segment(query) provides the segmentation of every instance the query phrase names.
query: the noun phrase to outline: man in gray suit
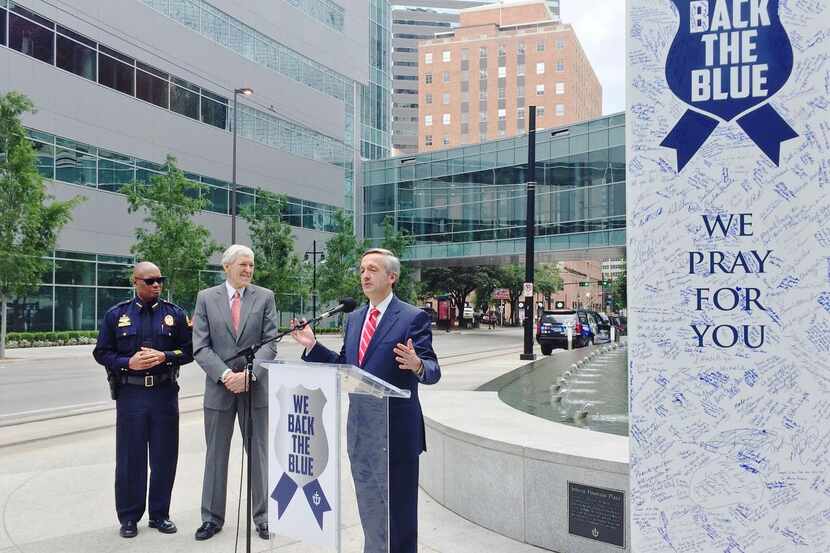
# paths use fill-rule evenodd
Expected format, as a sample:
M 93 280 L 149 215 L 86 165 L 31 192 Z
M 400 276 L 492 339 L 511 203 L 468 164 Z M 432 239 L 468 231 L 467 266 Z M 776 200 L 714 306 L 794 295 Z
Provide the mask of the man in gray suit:
M 223 254 L 222 263 L 227 280 L 222 284 L 199 292 L 193 318 L 193 356 L 206 374 L 204 401 L 205 432 L 207 447 L 201 507 L 202 524 L 195 534 L 196 540 L 207 540 L 220 531 L 225 520 L 228 461 L 235 417 L 246 440 L 244 427 L 248 405 L 244 357 L 224 361 L 243 349 L 276 335 L 277 330 L 276 311 L 273 291 L 250 284 L 254 268 L 253 250 L 241 245 L 232 245 Z M 268 374 L 258 361 L 274 360 L 275 351 L 266 345 L 257 354 L 251 377 L 253 398 L 253 448 L 246 444 L 252 479 L 252 517 L 259 537 L 269 539 L 267 520 L 267 408 Z

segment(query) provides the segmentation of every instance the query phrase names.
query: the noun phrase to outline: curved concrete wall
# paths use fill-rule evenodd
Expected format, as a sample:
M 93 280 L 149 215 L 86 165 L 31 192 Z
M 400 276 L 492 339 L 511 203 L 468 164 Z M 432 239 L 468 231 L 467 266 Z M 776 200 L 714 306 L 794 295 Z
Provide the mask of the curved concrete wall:
M 436 501 L 472 522 L 514 539 L 561 553 L 589 553 L 629 551 L 629 450 L 627 437 L 590 431 L 553 422 L 516 410 L 502 402 L 495 391 L 425 391 L 421 395 L 426 421 L 428 451 L 421 456 L 420 486 Z M 625 548 L 568 534 L 567 485 L 568 481 L 625 492 Z M 559 362 L 570 362 L 570 352 Z

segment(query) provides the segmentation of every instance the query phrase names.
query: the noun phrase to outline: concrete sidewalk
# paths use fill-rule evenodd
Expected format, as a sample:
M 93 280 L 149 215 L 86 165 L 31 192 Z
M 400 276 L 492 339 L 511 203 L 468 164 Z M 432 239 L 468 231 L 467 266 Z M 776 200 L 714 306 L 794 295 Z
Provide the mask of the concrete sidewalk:
M 196 542 L 192 535 L 200 523 L 199 509 L 204 461 L 203 422 L 200 397 L 183 400 L 180 427 L 180 452 L 171 515 L 180 529 L 176 535 L 163 535 L 146 527 L 146 516 L 139 526 L 139 537 L 129 540 L 119 538 L 113 498 L 114 457 L 114 412 L 88 414 L 66 433 L 65 421 L 39 422 L 40 428 L 30 425 L 0 429 L 0 552 L 59 553 L 127 551 L 204 552 L 228 552 L 234 548 L 236 509 L 239 485 L 241 443 L 237 436 L 232 449 L 229 474 L 227 522 L 222 533 L 205 542 Z M 482 551 L 513 553 L 538 553 L 544 550 L 514 541 L 473 524 L 437 504 L 422 490 L 419 505 L 419 551 L 447 553 L 478 553 Z M 449 356 L 443 363 L 444 375 L 436 390 L 470 390 L 522 364 L 518 357 L 522 344 L 520 329 L 507 329 L 516 334 L 516 348 L 498 352 L 484 351 L 479 355 Z M 356 515 L 347 508 L 351 491 L 344 485 L 344 552 L 358 551 L 360 528 Z M 278 537 L 266 542 L 254 536 L 252 543 L 255 551 L 305 552 L 324 551 Z M 421 394 L 430 394 L 431 387 L 421 387 Z M 240 535 L 240 551 L 244 550 L 244 537 Z

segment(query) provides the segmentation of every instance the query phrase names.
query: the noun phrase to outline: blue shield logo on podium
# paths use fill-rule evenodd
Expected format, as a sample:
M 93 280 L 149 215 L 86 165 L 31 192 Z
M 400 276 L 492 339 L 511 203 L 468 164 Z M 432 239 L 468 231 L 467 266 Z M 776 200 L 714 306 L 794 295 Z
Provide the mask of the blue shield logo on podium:
M 660 145 L 677 150 L 678 173 L 683 168 L 705 142 L 720 122 L 729 122 L 737 117 L 737 124 L 776 166 L 779 162 L 781 142 L 798 136 L 768 102 L 787 82 L 793 69 L 793 49 L 778 14 L 779 0 L 672 0 L 680 15 L 680 25 L 669 51 L 665 71 L 667 82 L 674 95 L 690 107 Z
M 301 487 L 320 528 L 323 529 L 323 514 L 331 508 L 318 481 L 319 476 L 324 472 L 329 460 L 328 438 L 323 423 L 323 410 L 328 400 L 320 389 L 310 390 L 304 386 L 290 387 L 282 386 L 277 395 L 280 406 L 280 416 L 274 440 L 274 445 L 278 460 L 284 472 L 270 496 L 277 502 L 277 515 L 281 518 L 298 488 Z

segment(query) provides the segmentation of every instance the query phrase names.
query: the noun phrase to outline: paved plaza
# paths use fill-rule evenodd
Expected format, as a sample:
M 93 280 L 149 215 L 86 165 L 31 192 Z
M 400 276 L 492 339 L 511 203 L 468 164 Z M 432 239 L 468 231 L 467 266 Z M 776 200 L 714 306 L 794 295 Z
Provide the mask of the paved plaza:
M 139 526 L 139 537 L 128 540 L 119 537 L 113 497 L 115 415 L 112 402 L 108 400 L 103 370 L 91 360 L 91 346 L 8 351 L 11 358 L 0 365 L 0 553 L 147 551 L 231 551 L 234 547 L 241 442 L 237 439 L 232 449 L 228 501 L 228 520 L 222 532 L 207 542 L 195 542 L 193 533 L 200 523 L 199 509 L 205 450 L 200 390 L 203 385 L 203 372 L 194 364 L 184 367 L 181 393 L 180 450 L 171 516 L 180 529 L 176 535 L 163 535 L 146 527 L 146 516 Z M 421 388 L 423 395 L 435 391 L 470 390 L 523 364 L 518 358 L 522 348 L 521 328 L 435 333 L 435 348 L 441 362 L 444 376 L 437 386 Z M 443 507 L 422 491 L 420 495 L 419 550 L 425 552 L 459 553 L 484 551 L 514 553 L 544 551 L 509 539 L 471 523 Z M 253 537 L 254 551 L 315 551 L 306 545 L 276 537 L 269 543 Z M 356 551 L 360 530 L 357 518 L 344 507 L 344 551 Z M 280 351 L 280 358 L 297 359 L 300 347 L 286 342 Z M 329 346 L 339 347 L 339 336 L 321 338 Z M 240 535 L 240 550 L 244 550 L 244 538 Z M 344 506 L 352 498 L 344 496 Z

